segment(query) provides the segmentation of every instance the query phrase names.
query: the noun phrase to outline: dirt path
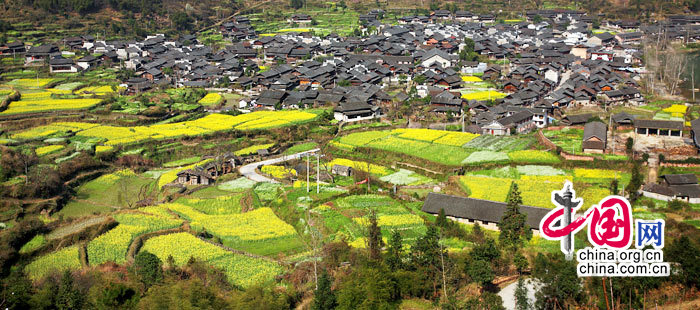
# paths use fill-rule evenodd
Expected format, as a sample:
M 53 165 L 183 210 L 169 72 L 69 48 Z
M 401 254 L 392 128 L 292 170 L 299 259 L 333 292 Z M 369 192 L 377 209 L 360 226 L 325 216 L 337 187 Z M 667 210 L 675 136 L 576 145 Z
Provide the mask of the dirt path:
M 655 183 L 658 177 L 658 167 L 659 159 L 658 154 L 651 154 L 648 160 L 649 174 L 648 172 L 647 182 L 650 183 Z

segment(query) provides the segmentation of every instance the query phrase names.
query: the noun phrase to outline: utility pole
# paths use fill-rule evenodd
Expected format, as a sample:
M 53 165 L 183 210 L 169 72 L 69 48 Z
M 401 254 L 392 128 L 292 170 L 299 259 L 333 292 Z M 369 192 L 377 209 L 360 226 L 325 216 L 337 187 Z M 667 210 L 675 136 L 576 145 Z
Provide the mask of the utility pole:
M 309 186 L 310 176 L 310 166 L 309 158 L 308 154 L 306 154 L 307 162 L 307 183 L 306 181 L 307 189 L 307 194 L 310 190 Z
M 691 67 L 691 79 L 692 95 L 693 103 L 695 103 L 695 92 L 694 75 L 694 69 L 695 65 L 693 64 Z
M 317 194 L 321 193 L 320 192 L 320 155 L 321 154 L 317 153 L 317 175 L 316 179 L 317 183 Z

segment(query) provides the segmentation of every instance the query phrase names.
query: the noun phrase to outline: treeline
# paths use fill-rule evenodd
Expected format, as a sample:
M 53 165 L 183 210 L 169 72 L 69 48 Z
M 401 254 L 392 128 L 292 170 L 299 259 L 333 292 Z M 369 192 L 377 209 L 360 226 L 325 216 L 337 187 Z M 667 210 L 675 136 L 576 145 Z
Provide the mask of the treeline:
M 25 0 L 25 5 L 27 5 L 54 13 L 67 12 L 87 13 L 108 7 L 121 11 L 128 11 L 134 13 L 148 14 L 156 12 L 162 6 L 162 0 Z

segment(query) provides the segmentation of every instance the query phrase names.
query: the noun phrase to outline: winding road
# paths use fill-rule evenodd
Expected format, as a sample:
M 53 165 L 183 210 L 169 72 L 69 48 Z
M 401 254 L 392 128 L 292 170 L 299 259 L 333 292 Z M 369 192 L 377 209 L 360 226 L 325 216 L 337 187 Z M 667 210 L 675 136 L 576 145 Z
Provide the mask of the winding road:
M 311 150 L 298 153 L 291 155 L 284 155 L 280 157 L 265 160 L 241 166 L 239 170 L 242 175 L 253 181 L 259 182 L 280 183 L 277 181 L 269 178 L 259 174 L 257 171 L 257 168 L 264 165 L 270 165 L 279 163 L 290 160 L 297 159 L 301 158 L 304 154 L 320 152 L 320 149 L 317 148 Z

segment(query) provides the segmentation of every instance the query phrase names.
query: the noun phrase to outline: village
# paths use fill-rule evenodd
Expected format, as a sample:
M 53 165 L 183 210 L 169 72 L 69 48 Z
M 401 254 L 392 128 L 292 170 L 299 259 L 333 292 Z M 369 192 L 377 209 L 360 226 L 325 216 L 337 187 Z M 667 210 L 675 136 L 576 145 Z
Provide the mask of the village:
M 385 9 L 361 11 L 351 35 L 328 34 L 317 27 L 319 16 L 298 12 L 285 17 L 283 30 L 259 32 L 259 15 L 236 14 L 201 31 L 172 36 L 154 33 L 138 39 L 109 39 L 95 32 L 44 40 L 21 35 L 0 44 L 0 148 L 3 152 L 0 170 L 1 224 L 3 231 L 24 229 L 15 257 L 29 281 L 41 284 L 60 273 L 131 266 L 141 253 L 153 253 L 166 266 L 188 269 L 198 260 L 223 271 L 223 279 L 242 291 L 261 285 L 299 289 L 298 303 L 308 304 L 319 293 L 317 264 L 332 269 L 339 280 L 358 254 L 333 257 L 341 248 L 350 253 L 373 249 L 372 226 L 379 231 L 380 252 L 388 252 L 397 235 L 407 262 L 411 247 L 423 247 L 433 228 L 439 227 L 438 252 L 454 256 L 455 281 L 445 281 L 445 265 L 421 293 L 403 292 L 392 304 L 403 309 L 408 298 L 432 310 L 448 294 L 467 294 L 457 286 L 477 282 L 469 293 L 486 306 L 486 296 L 496 295 L 506 309 L 515 309 L 512 290 L 519 278 L 542 279 L 535 276 L 537 255 L 559 253 L 559 244 L 541 237 L 540 222 L 553 207 L 550 193 L 571 182 L 586 211 L 610 194 L 630 199 L 637 219 L 665 218 L 673 242 L 700 229 L 700 112 L 695 101 L 694 70 L 683 56 L 700 38 L 700 15 L 672 15 L 653 23 L 605 18 L 579 9 L 530 9 L 516 19 L 461 10 L 435 9 L 424 15 L 403 15 L 389 21 Z M 499 243 L 515 194 L 528 238 L 514 251 Z M 489 241 L 498 240 L 501 255 L 474 268 L 471 264 Z M 653 292 L 655 300 L 671 300 L 661 284 Z M 473 272 L 486 268 L 492 277 L 480 284 Z M 692 290 L 678 303 L 699 298 Z M 37 227 L 24 224 L 30 217 L 39 220 Z M 630 308 L 649 302 L 630 300 Z M 576 248 L 586 246 L 586 239 L 577 240 Z M 682 96 L 688 87 L 693 99 Z

